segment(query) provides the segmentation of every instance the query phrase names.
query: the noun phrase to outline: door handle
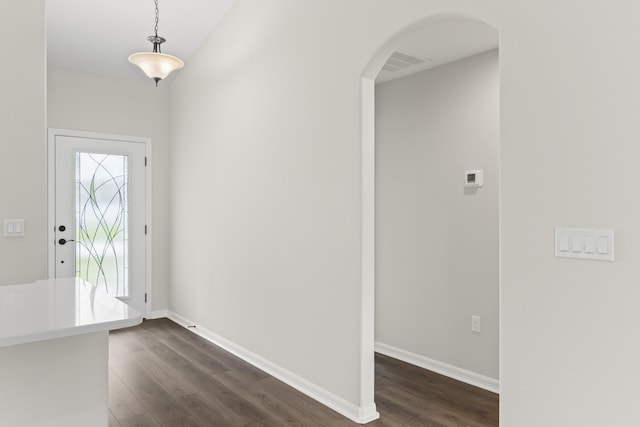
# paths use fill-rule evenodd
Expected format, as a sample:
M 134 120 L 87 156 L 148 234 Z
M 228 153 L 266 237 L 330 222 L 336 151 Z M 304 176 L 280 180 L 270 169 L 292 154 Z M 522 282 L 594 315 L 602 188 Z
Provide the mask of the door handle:
M 58 240 L 58 242 L 60 245 L 64 245 L 68 242 L 72 242 L 76 241 L 71 239 L 69 240 L 67 240 L 63 238 L 62 238 Z

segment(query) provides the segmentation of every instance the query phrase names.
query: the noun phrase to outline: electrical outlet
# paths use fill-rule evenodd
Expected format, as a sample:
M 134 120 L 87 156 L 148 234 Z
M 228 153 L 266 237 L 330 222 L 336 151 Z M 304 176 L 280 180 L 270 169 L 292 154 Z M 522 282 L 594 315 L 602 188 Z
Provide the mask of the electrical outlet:
M 480 316 L 474 315 L 472 315 L 471 318 L 471 331 L 479 334 L 481 331 L 481 320 Z

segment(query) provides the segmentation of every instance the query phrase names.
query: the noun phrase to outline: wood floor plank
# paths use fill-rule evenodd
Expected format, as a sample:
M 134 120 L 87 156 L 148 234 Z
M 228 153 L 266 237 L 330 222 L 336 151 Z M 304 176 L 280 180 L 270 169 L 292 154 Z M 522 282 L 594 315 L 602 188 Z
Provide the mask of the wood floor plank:
M 381 390 L 376 395 L 377 410 L 381 415 L 381 420 L 385 422 L 400 426 L 407 424 L 411 421 L 419 418 L 419 412 L 410 407 L 397 403 L 386 395 L 386 390 Z
M 222 373 L 231 371 L 233 368 L 224 364 L 224 363 L 217 359 L 212 357 L 211 352 L 206 352 L 198 347 L 193 346 L 190 342 L 181 339 L 178 336 L 172 335 L 165 339 L 164 343 L 190 362 L 197 364 L 210 375 L 216 375 Z
M 242 426 L 248 423 L 243 417 L 225 407 L 215 400 L 207 397 L 203 398 L 198 394 L 187 396 L 180 399 L 184 407 L 188 409 L 193 419 L 198 423 L 203 426 L 219 427 L 220 426 Z
M 189 416 L 187 417 L 176 420 L 170 421 L 166 423 L 162 424 L 162 427 L 207 427 L 207 426 L 196 422 L 196 421 L 193 417 Z
M 230 388 L 242 393 L 243 398 L 258 408 L 265 413 L 269 414 L 269 418 L 252 424 L 260 425 L 262 423 L 276 422 L 280 426 L 301 426 L 303 425 L 294 414 L 291 413 L 291 407 L 278 400 L 273 392 L 266 392 L 259 382 L 266 381 L 270 381 L 269 377 L 261 379 L 257 379 L 251 375 L 240 371 L 233 371 L 220 375 L 216 376 L 216 379 Z
M 445 404 L 441 401 L 417 398 L 414 394 L 399 388 L 389 388 L 386 395 L 387 399 L 394 401 L 398 404 L 414 408 L 414 412 L 418 413 L 417 418 L 439 425 L 463 425 L 471 427 L 478 425 L 478 420 L 468 412 L 457 411 L 449 405 Z
M 139 400 L 121 380 L 117 374 L 110 368 L 109 377 L 109 391 L 108 396 L 110 413 L 118 420 L 132 417 L 137 415 L 141 415 L 147 412 L 147 410 Z
M 255 388 L 267 396 L 295 420 L 303 420 L 303 426 L 305 419 L 311 419 L 315 420 L 317 426 L 323 426 L 330 427 L 346 425 L 350 426 L 355 425 L 332 410 L 282 382 L 275 378 L 270 377 L 262 380 L 256 384 Z
M 386 356 L 376 355 L 377 374 L 376 379 L 377 388 L 376 401 L 394 401 L 413 408 L 420 408 L 420 418 L 425 418 L 431 422 L 444 425 L 470 425 L 491 426 L 498 425 L 498 398 L 495 394 L 424 369 L 409 365 Z M 431 413 L 435 415 L 425 415 Z
M 190 354 L 191 360 L 202 364 L 199 360 L 199 356 L 203 353 L 206 357 L 214 359 L 216 363 L 225 367 L 224 371 L 242 371 L 253 376 L 258 379 L 270 376 L 263 371 L 246 362 L 194 333 L 185 334 L 184 328 L 176 329 L 175 327 L 170 329 L 171 332 L 177 340 L 167 340 L 168 344 L 173 346 L 178 351 Z
M 150 426 L 177 427 L 242 426 L 251 427 L 298 426 L 325 427 L 355 427 L 359 425 L 337 413 L 201 337 L 167 319 L 159 319 L 145 322 L 137 327 L 112 332 L 110 340 L 110 371 L 114 378 L 110 380 L 110 427 Z M 497 395 L 376 353 L 376 390 L 375 399 L 381 418 L 368 424 L 373 427 L 492 427 L 498 425 L 499 400 Z
M 121 427 L 161 427 L 161 424 L 158 423 L 150 413 L 146 413 L 141 415 L 136 416 L 122 420 L 120 422 Z
M 135 357 L 132 361 L 143 371 L 154 379 L 163 389 L 166 393 L 173 397 L 177 398 L 196 393 L 197 389 L 194 385 L 188 382 L 181 381 L 175 373 L 176 368 L 167 364 L 152 351 L 146 350 L 135 353 Z
M 264 420 L 256 421 L 256 422 L 249 424 L 248 424 L 244 427 L 279 427 L 283 425 L 277 421 L 270 419 L 266 419 Z
M 198 397 L 201 403 L 215 409 L 218 408 L 223 408 L 233 417 L 235 425 L 242 425 L 265 418 L 267 416 L 260 409 L 246 401 L 242 396 L 215 379 L 204 371 L 193 365 L 179 367 L 176 371 L 184 381 L 192 382 L 199 390 Z
M 112 369 L 134 395 L 154 417 L 160 424 L 169 421 L 185 417 L 189 415 L 172 397 L 167 394 L 164 390 L 152 377 L 148 375 L 134 363 L 123 364 L 113 367 Z M 122 425 L 123 419 L 118 418 Z
M 142 340 L 142 344 L 147 350 L 151 351 L 159 358 L 168 365 L 173 367 L 177 367 L 189 365 L 190 363 L 187 359 L 162 340 L 158 339 L 151 331 L 146 330 L 142 330 L 140 334 L 140 339 Z
M 109 411 L 108 414 L 108 427 L 121 427 L 121 425 L 115 417 L 111 411 Z

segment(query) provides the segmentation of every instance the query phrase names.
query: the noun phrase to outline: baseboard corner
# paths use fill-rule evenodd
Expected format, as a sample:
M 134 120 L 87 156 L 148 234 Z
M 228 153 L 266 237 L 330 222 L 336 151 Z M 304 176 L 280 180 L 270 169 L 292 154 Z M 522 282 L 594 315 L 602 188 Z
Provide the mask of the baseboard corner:
M 357 420 L 353 420 L 361 424 L 366 424 L 370 422 L 374 421 L 380 418 L 380 414 L 377 410 L 375 402 L 370 404 L 370 405 L 359 408 Z
M 168 310 L 164 309 L 165 310 L 156 310 L 151 312 L 150 319 L 157 319 L 164 318 L 168 317 Z

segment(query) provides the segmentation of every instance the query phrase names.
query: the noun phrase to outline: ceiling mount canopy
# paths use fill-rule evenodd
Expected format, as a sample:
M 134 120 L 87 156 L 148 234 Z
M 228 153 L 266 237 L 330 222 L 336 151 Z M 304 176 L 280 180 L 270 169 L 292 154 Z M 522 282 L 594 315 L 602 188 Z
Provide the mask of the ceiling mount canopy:
M 185 66 L 182 60 L 174 56 L 161 53 L 161 44 L 165 42 L 165 38 L 158 36 L 158 29 L 159 15 L 158 0 L 155 0 L 155 25 L 154 29 L 155 35 L 147 36 L 147 40 L 153 44 L 153 52 L 147 52 L 135 53 L 129 56 L 129 62 L 141 68 L 146 75 L 154 80 L 157 86 L 159 81 L 167 77 L 172 72 Z

